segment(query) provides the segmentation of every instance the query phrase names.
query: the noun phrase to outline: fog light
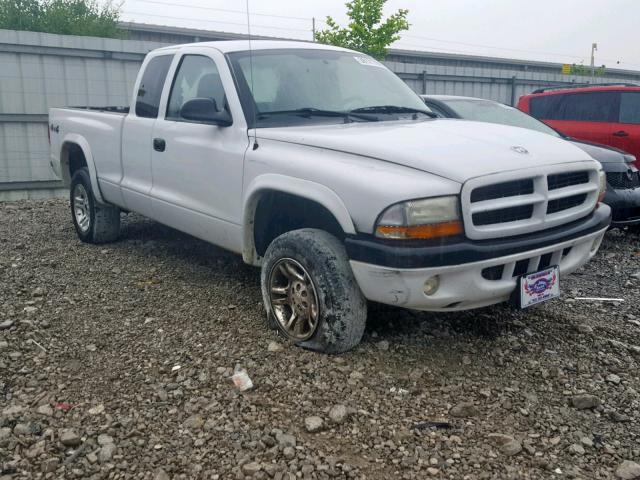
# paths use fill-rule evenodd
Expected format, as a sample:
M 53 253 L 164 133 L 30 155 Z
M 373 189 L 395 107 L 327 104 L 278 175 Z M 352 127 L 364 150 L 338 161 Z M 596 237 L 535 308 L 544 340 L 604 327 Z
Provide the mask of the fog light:
M 425 281 L 423 290 L 425 295 L 430 296 L 434 294 L 435 294 L 439 287 L 439 275 L 438 277 L 437 275 L 430 278 Z

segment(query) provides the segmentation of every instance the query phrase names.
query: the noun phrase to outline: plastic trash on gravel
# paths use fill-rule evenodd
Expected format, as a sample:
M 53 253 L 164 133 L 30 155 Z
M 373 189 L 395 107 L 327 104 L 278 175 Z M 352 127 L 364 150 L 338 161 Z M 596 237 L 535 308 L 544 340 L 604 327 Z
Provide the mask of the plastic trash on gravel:
M 233 374 L 231 378 L 236 388 L 240 391 L 246 391 L 252 389 L 254 385 L 251 379 L 247 373 L 245 369 L 236 367 L 234 375 Z

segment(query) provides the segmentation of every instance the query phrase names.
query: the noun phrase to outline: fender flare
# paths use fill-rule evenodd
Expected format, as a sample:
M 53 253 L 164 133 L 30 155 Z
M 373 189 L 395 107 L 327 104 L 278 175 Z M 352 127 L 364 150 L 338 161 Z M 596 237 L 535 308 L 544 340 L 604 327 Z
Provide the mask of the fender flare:
M 97 172 L 94 159 L 91 152 L 91 148 L 87 140 L 79 134 L 73 133 L 66 134 L 61 143 L 61 153 L 60 157 L 61 161 L 61 172 L 67 184 L 66 177 L 70 186 L 71 179 L 69 173 L 68 155 L 66 158 L 62 154 L 67 144 L 76 144 L 83 152 L 88 168 L 91 181 L 91 185 L 95 199 L 99 203 L 104 204 L 105 202 L 101 194 L 98 182 Z
M 262 194 L 274 191 L 298 196 L 316 202 L 328 210 L 333 216 L 346 234 L 355 234 L 356 230 L 351 217 L 345 205 L 341 199 L 334 191 L 322 184 L 294 177 L 278 174 L 264 174 L 252 180 L 245 191 L 243 201 L 243 245 L 242 252 L 243 258 L 246 263 L 257 265 L 261 262 L 255 249 L 254 240 L 254 221 L 255 211 Z

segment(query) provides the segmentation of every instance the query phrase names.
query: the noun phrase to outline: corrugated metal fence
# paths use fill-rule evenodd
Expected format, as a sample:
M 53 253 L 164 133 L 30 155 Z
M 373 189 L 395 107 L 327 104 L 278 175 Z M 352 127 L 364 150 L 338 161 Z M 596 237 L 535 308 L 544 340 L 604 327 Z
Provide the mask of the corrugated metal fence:
M 49 167 L 47 132 L 47 112 L 50 107 L 77 105 L 101 106 L 108 105 L 128 105 L 139 66 L 148 51 L 167 44 L 196 40 L 229 39 L 231 34 L 203 33 L 164 27 L 146 28 L 142 32 L 129 25 L 133 37 L 143 40 L 119 40 L 0 30 L 0 200 L 53 195 L 61 186 Z M 385 63 L 419 93 L 466 95 L 486 98 L 512 104 L 523 94 L 544 85 L 583 81 L 584 77 L 571 77 L 561 74 L 560 65 L 432 53 L 393 51 Z M 640 81 L 640 72 L 617 71 L 606 77 L 599 77 L 597 82 L 619 82 Z M 147 41 L 143 38 L 161 39 L 161 42 Z
M 0 199 L 8 199 L 51 196 L 61 185 L 49 166 L 49 148 L 47 138 L 47 114 L 50 107 L 74 105 L 128 105 L 139 66 L 147 52 L 163 44 L 143 41 L 128 41 L 0 30 Z

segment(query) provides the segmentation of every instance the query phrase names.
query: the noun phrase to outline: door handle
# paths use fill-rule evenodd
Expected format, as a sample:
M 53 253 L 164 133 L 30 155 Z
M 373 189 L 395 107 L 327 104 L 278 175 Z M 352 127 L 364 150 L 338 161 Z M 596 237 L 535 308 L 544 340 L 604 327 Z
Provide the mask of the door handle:
M 617 137 L 625 137 L 629 136 L 629 133 L 623 130 L 619 130 L 621 131 L 614 132 L 613 135 Z
M 164 139 L 160 138 L 154 138 L 153 141 L 153 149 L 159 152 L 164 152 L 166 148 L 166 142 Z

